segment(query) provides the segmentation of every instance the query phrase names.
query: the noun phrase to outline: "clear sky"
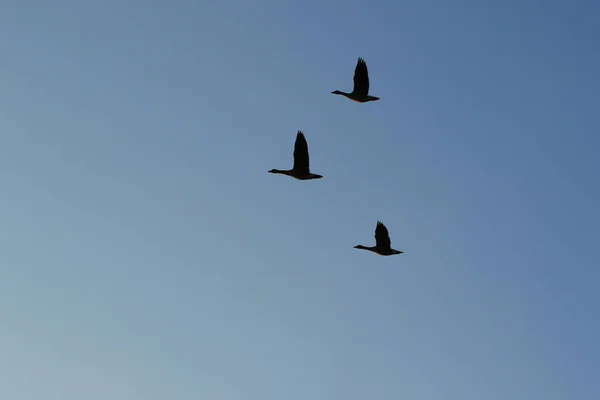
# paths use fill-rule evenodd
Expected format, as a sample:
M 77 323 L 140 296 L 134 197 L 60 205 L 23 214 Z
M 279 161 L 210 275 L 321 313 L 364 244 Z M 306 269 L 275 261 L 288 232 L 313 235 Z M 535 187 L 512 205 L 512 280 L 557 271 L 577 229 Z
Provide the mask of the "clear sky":
M 599 238 L 600 3 L 593 1 L 392 1 L 230 1 L 2 0 L 0 8 L 0 398 L 8 400 L 309 400 L 583 400 L 600 398 Z M 271 168 L 290 169 L 296 130 L 303 130 L 309 143 L 312 170 L 325 178 L 304 182 L 266 172 Z M 357 57 L 367 60 L 375 103 L 359 104 L 329 93 L 336 89 L 350 91 Z M 388 225 L 393 246 L 406 253 L 388 258 L 352 248 L 357 244 L 371 245 L 377 219 Z

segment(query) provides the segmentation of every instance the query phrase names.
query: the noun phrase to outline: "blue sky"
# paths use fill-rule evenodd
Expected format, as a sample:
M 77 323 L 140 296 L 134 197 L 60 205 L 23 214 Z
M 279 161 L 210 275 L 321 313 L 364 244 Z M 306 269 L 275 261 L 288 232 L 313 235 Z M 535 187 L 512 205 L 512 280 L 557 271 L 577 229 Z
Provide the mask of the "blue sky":
M 13 400 L 248 399 L 572 400 L 600 398 L 598 296 L 599 183 L 599 5 L 594 2 L 518 1 L 315 1 L 295 2 L 257 1 L 21 1 L 0 2 L 0 166 L 2 228 L 0 232 L 0 398 Z M 325 178 L 304 182 L 266 173 L 270 168 L 290 168 L 296 130 L 303 130 L 308 140 L 312 170 Z M 351 89 L 353 70 L 358 56 L 366 59 L 371 77 L 371 93 L 382 100 L 360 105 L 329 92 Z M 394 246 L 406 253 L 388 258 L 351 248 L 357 244 L 372 245 L 376 220 L 386 223 Z

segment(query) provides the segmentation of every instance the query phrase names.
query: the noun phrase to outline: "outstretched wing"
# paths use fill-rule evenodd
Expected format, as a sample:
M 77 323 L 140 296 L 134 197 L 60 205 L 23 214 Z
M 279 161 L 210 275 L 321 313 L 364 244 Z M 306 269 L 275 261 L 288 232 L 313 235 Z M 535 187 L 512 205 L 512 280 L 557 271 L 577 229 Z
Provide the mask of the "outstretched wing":
M 308 144 L 302 131 L 298 131 L 295 143 L 294 152 L 294 170 L 301 172 L 309 173 L 309 161 Z
M 354 83 L 354 93 L 360 95 L 367 96 L 369 91 L 369 82 L 368 71 L 367 66 L 365 60 L 359 57 L 357 64 L 355 68 L 354 79 L 353 77 Z
M 376 246 L 382 248 L 387 248 L 391 247 L 391 240 L 390 240 L 388 231 L 386 227 L 382 222 L 378 221 L 377 222 L 376 228 L 375 230 L 375 234 Z

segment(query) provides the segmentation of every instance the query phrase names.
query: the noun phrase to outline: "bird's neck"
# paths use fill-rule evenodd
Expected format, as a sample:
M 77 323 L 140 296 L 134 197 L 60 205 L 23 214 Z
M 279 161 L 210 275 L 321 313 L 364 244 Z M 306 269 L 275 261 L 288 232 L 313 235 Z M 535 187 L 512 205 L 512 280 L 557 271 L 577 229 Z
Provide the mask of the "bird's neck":
M 274 169 L 270 171 L 271 173 L 280 174 L 284 174 L 290 176 L 292 174 L 292 170 L 284 170 Z
M 342 95 L 348 97 L 349 97 L 353 94 L 351 93 L 349 93 L 341 91 L 338 91 L 333 94 Z
M 366 250 L 373 251 L 375 250 L 376 246 L 369 247 L 369 246 L 368 246 L 359 245 L 355 246 L 355 248 L 360 249 Z

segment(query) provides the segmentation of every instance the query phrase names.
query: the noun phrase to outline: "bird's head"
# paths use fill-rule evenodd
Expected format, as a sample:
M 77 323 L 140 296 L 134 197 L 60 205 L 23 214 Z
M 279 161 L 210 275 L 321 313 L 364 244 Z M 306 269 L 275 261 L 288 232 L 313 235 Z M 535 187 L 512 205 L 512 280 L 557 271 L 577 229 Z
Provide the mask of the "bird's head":
M 340 95 L 338 94 L 343 94 L 341 91 L 337 90 L 331 92 L 332 94 L 336 94 Z

